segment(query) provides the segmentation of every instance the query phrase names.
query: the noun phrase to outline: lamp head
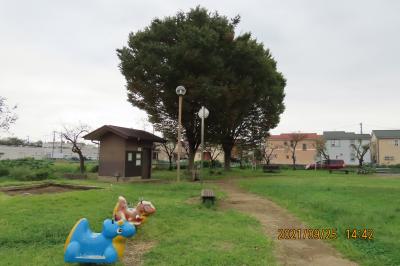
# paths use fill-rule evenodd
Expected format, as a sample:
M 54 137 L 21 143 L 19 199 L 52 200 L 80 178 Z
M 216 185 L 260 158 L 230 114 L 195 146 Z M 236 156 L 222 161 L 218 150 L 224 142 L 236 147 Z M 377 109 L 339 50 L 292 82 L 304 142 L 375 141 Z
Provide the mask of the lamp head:
M 176 91 L 177 95 L 181 96 L 185 95 L 186 91 L 186 90 L 184 86 L 178 86 L 176 89 Z

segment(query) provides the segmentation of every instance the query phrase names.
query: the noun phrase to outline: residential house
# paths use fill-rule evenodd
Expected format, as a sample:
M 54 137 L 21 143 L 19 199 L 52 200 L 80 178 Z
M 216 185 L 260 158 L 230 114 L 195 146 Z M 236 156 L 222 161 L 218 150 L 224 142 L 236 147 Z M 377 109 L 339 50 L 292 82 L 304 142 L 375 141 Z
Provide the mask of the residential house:
M 204 160 L 209 161 L 212 157 L 216 160 L 223 162 L 224 160 L 224 154 L 222 150 L 220 148 L 216 147 L 207 147 L 205 152 L 204 153 Z M 161 144 L 156 144 L 153 155 L 153 160 L 157 161 L 158 160 L 164 161 L 168 161 L 169 159 L 167 154 L 165 150 L 162 146 Z M 183 148 L 184 142 L 181 147 L 181 152 L 180 157 L 183 161 L 188 159 L 188 155 L 184 147 Z M 196 161 L 200 161 L 201 159 L 201 146 L 197 149 L 194 160 Z M 176 144 L 173 154 L 173 161 L 175 162 L 177 158 L 178 150 L 178 148 Z
M 382 165 L 393 165 L 400 164 L 400 130 L 373 130 L 372 133 L 371 144 L 372 152 L 372 156 L 373 162 Z
M 343 160 L 346 165 L 358 165 L 357 153 L 353 146 L 353 143 L 356 147 L 360 147 L 360 151 L 362 150 L 362 146 L 366 145 L 370 145 L 370 141 L 371 137 L 370 134 L 357 134 L 353 132 L 337 131 L 323 131 L 323 137 L 326 142 L 325 146 L 330 159 L 334 159 Z M 364 157 L 364 163 L 371 163 L 371 154 L 369 150 Z
M 289 165 L 293 163 L 292 158 L 292 152 L 294 144 L 294 140 L 296 135 L 302 135 L 301 139 L 297 144 L 295 148 L 295 152 L 296 162 L 297 165 L 306 165 L 315 162 L 317 153 L 316 147 L 317 141 L 320 136 L 316 133 L 286 133 L 278 135 L 272 135 L 267 138 L 267 146 L 270 149 L 274 149 L 272 154 L 270 163 L 273 164 Z

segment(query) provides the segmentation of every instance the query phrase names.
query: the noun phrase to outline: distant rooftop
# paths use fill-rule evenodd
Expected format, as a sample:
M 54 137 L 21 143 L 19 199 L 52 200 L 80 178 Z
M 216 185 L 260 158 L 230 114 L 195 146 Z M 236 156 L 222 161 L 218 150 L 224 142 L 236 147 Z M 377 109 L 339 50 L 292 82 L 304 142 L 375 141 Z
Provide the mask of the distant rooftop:
M 314 139 L 318 139 L 320 136 L 316 133 L 281 133 L 283 134 L 276 135 L 272 135 L 268 138 L 270 139 L 283 140 L 290 140 L 294 134 L 298 134 L 305 135 L 305 139 L 313 140 Z
M 358 139 L 365 140 L 369 140 L 371 136 L 370 134 L 357 134 L 353 132 L 337 131 L 324 131 L 323 134 L 324 139 L 329 140 L 360 140 Z
M 395 138 L 399 138 L 400 140 L 400 130 L 373 130 L 372 133 L 378 138 L 386 138 L 390 139 Z

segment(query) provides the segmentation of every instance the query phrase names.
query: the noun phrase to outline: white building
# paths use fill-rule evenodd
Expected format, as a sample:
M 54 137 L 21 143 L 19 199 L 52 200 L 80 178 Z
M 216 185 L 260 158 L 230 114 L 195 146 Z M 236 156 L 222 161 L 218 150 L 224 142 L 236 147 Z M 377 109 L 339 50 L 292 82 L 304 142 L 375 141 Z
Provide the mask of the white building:
M 30 157 L 37 159 L 78 159 L 78 155 L 72 152 L 72 145 L 69 143 L 52 142 L 43 143 L 43 147 L 22 146 L 16 146 L 0 145 L 0 160 L 11 159 L 20 159 Z M 83 155 L 88 159 L 93 160 L 98 160 L 98 147 L 94 145 L 88 145 L 82 143 L 81 146 Z
M 357 147 L 360 143 L 363 145 L 370 144 L 371 136 L 368 134 L 357 134 L 353 132 L 337 131 L 326 131 L 322 133 L 326 143 L 326 149 L 330 159 L 334 159 L 343 160 L 346 165 L 358 165 L 358 161 L 355 149 L 350 145 L 355 144 Z M 371 154 L 369 150 L 364 157 L 364 163 L 371 163 Z

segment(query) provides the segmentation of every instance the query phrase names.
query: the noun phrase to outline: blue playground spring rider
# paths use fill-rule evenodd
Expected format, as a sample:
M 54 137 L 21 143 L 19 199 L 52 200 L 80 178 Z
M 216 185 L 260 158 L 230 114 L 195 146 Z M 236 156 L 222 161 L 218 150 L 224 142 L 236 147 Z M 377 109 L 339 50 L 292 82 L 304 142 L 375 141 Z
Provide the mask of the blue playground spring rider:
M 64 248 L 64 258 L 65 262 L 74 263 L 115 263 L 118 259 L 118 247 L 113 245 L 113 238 L 120 236 L 128 238 L 134 236 L 136 232 L 135 227 L 131 224 L 122 220 L 117 222 L 113 220 L 108 219 L 103 222 L 103 228 L 101 233 L 93 233 L 90 229 L 88 220 L 85 218 L 81 218 L 72 229 L 66 241 Z

